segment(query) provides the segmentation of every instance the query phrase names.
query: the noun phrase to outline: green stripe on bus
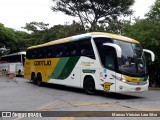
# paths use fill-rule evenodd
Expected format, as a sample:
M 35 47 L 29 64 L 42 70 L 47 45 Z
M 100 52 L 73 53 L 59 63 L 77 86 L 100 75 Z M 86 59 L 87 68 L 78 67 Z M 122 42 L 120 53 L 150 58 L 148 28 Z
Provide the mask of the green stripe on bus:
M 70 57 L 65 66 L 63 69 L 63 70 L 60 75 L 59 75 L 57 79 L 61 79 L 61 80 L 65 79 L 70 75 L 73 70 L 73 69 L 78 61 L 80 57 Z
M 80 57 L 68 57 L 64 58 L 61 58 L 57 64 L 51 76 L 50 77 L 50 78 L 55 79 L 61 79 L 62 80 L 67 78 L 71 73 L 73 69 L 78 61 Z
M 53 74 L 49 77 L 53 79 L 57 79 L 58 77 L 59 76 L 60 76 L 66 64 L 69 59 L 69 57 L 65 57 L 67 58 L 61 58 L 58 62 L 53 72 L 51 73 Z
M 85 73 L 95 73 L 97 71 L 95 70 L 87 69 L 83 69 L 82 72 Z
M 141 78 L 140 81 L 146 81 L 148 78 L 148 76 Z

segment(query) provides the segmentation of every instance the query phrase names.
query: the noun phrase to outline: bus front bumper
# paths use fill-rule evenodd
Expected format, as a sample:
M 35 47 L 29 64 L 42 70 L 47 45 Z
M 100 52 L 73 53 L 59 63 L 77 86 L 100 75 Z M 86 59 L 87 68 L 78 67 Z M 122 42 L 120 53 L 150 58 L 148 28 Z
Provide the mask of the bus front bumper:
M 120 81 L 116 81 L 119 83 L 116 83 L 116 91 L 117 93 L 130 92 L 138 92 L 147 91 L 148 90 L 149 82 L 145 82 L 147 83 L 143 85 L 130 85 L 126 83 Z

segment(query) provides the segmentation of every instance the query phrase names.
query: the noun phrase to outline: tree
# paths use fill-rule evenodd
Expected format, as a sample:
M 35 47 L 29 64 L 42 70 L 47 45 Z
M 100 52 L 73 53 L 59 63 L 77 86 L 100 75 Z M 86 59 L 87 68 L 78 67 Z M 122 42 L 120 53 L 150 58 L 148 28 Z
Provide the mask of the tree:
M 108 22 L 108 26 L 106 26 L 106 31 L 109 32 L 117 34 L 123 34 L 124 33 L 125 25 L 131 24 L 130 23 L 130 21 L 126 20 L 116 20 L 118 19 Z
M 124 35 L 138 40 L 142 44 L 143 48 L 146 48 L 151 50 L 156 54 L 156 58 L 159 59 L 160 59 L 160 36 L 159 32 L 160 28 L 160 24 L 153 20 L 143 19 L 136 21 L 136 23 L 132 25 L 130 24 L 126 24 L 124 30 Z
M 30 35 L 25 32 L 21 31 L 15 31 L 16 41 L 15 39 L 15 44 L 13 44 L 17 47 L 16 48 L 15 52 L 24 51 L 25 51 L 27 50 L 25 49 L 31 45 L 33 44 L 29 44 L 29 39 L 28 39 Z
M 153 84 L 155 84 L 154 81 L 158 81 L 159 80 L 160 72 L 160 60 L 159 62 L 160 56 L 160 36 L 159 32 L 160 30 L 160 26 L 159 22 L 158 22 L 153 19 L 139 19 L 141 20 L 137 20 L 134 25 L 129 24 L 125 24 L 124 28 L 124 35 L 127 36 L 128 36 L 137 40 L 142 44 L 143 48 L 149 49 L 155 53 L 156 60 L 153 64 L 150 59 L 150 55 L 145 53 L 147 61 L 150 80 L 150 85 Z
M 81 24 L 74 21 L 73 22 L 73 23 L 69 25 L 70 24 L 60 25 L 55 25 L 49 29 L 44 31 L 43 30 L 43 34 L 44 38 L 43 37 L 44 42 L 52 41 L 53 40 L 60 39 L 62 38 L 71 36 L 79 34 L 85 33 L 85 30 L 84 30 L 82 25 Z
M 29 22 L 31 23 L 26 23 L 26 26 L 21 28 L 28 30 L 27 31 L 29 32 L 30 31 L 35 33 L 41 30 L 45 30 L 48 29 L 47 26 L 50 25 L 42 22 Z
M 151 9 L 146 15 L 147 18 L 150 19 L 154 20 L 158 22 L 160 22 L 160 0 L 156 0 L 155 4 L 151 7 Z
M 3 48 L 5 45 L 6 49 L 11 49 L 9 50 L 14 51 L 16 48 L 16 46 L 14 46 L 16 38 L 14 30 L 10 28 L 6 28 L 3 24 L 0 23 L 0 48 Z
M 64 13 L 67 15 L 75 17 L 79 17 L 80 21 L 84 28 L 86 28 L 86 25 L 88 25 L 91 27 L 92 31 L 96 29 L 96 27 L 103 23 L 107 23 L 112 20 L 117 19 L 117 17 L 122 16 L 127 16 L 131 14 L 132 14 L 132 9 L 131 11 L 130 6 L 134 4 L 134 0 L 51 0 L 53 1 L 55 5 L 51 7 L 54 12 L 58 12 L 59 11 Z

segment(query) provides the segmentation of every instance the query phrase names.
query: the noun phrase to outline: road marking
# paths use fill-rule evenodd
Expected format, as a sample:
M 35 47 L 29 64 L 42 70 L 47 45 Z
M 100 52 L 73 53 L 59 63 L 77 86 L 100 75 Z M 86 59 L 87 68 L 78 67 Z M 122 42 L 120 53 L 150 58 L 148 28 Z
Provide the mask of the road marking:
M 108 104 L 104 103 L 100 104 L 86 103 L 76 103 L 74 104 L 73 102 L 73 105 L 78 106 L 98 106 L 96 107 L 100 106 L 104 107 L 102 106 L 108 106 L 116 108 L 122 108 L 122 106 L 115 105 L 111 104 Z
M 57 102 L 59 100 L 55 100 L 55 101 L 45 104 L 44 105 L 40 107 L 33 111 L 42 111 L 47 107 Z M 18 117 L 18 118 L 13 119 L 15 120 L 20 120 L 24 118 L 22 117 Z
M 122 106 L 116 105 L 108 103 L 97 104 L 89 103 L 84 103 L 76 102 L 71 104 L 73 104 L 73 105 L 78 107 L 81 106 L 97 106 L 98 107 L 99 106 L 104 107 L 109 106 L 115 108 L 125 108 Z M 101 115 L 107 114 L 102 111 L 102 113 L 92 112 L 87 112 L 83 113 L 85 112 L 74 114 L 73 113 L 72 117 L 62 117 L 57 119 L 60 120 L 74 120 L 79 117 L 80 117 L 87 115 L 91 115 L 93 114 L 96 115 L 94 114 Z M 74 116 L 76 117 L 73 117 Z
M 55 100 L 55 101 L 48 103 L 40 107 L 33 111 L 44 111 L 42 110 L 49 106 L 53 104 L 59 100 Z
M 80 107 L 87 106 L 94 107 L 92 106 L 97 107 L 106 107 L 106 106 L 114 108 L 125 108 L 125 106 L 115 104 L 105 103 L 100 104 L 96 103 L 91 103 L 79 102 L 75 102 L 71 101 L 73 102 L 63 103 L 58 105 L 54 104 L 58 102 L 63 102 L 60 100 L 55 100 L 55 101 L 45 104 L 44 105 L 40 107 L 33 111 L 49 111 L 60 108 L 69 107 Z M 73 114 L 70 118 L 69 116 L 67 117 L 61 117 L 57 119 L 60 120 L 75 120 L 76 118 L 88 115 L 93 115 L 97 114 L 98 116 L 100 115 L 104 115 L 105 112 L 102 111 L 100 114 L 99 112 L 97 113 L 93 111 L 94 112 L 83 112 L 83 110 L 81 114 L 81 112 L 76 114 L 77 113 Z M 160 111 L 160 108 L 139 108 L 136 110 L 147 111 Z M 18 119 L 13 119 L 16 120 L 20 120 L 24 118 L 16 118 Z M 129 108 L 132 109 L 134 108 Z M 52 106 L 53 105 L 55 106 Z
M 57 120 L 75 120 L 75 117 L 64 117 L 59 119 Z
M 68 105 L 66 102 L 65 104 L 61 104 L 50 108 L 45 108 L 41 111 L 51 110 L 55 110 L 54 109 L 65 107 L 70 106 L 72 105 Z

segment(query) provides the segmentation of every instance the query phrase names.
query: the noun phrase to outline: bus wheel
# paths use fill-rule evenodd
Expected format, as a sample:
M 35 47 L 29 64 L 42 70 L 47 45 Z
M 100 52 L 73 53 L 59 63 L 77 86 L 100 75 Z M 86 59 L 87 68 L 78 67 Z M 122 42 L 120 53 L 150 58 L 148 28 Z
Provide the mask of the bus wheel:
M 84 87 L 84 90 L 86 94 L 91 95 L 95 94 L 96 93 L 95 84 L 94 80 L 92 78 L 89 78 L 85 79 L 83 87 Z
M 34 77 L 33 82 L 36 86 L 38 84 L 37 77 Z
M 36 74 L 32 73 L 31 78 L 30 82 L 31 81 L 33 83 L 34 83 L 35 75 Z
M 43 86 L 42 77 L 41 76 L 37 76 L 37 85 L 39 86 Z

